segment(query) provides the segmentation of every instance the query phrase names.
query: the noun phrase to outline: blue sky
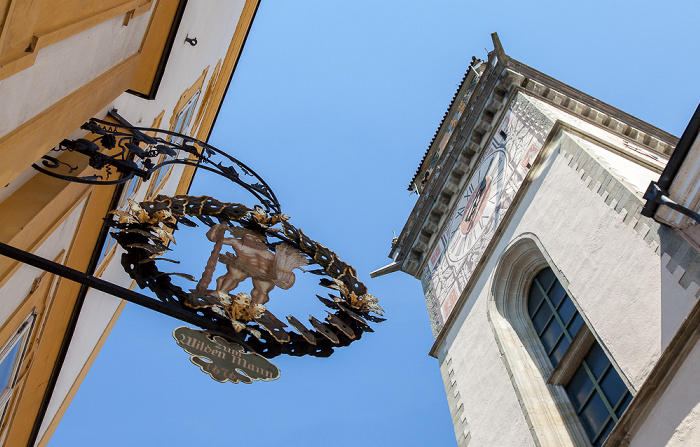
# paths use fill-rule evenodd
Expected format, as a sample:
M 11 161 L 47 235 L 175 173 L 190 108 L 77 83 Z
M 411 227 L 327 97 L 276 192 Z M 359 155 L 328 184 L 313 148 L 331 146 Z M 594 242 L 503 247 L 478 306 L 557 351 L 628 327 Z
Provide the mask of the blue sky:
M 575 2 L 362 1 L 309 1 L 263 0 L 210 142 L 254 168 L 273 188 L 291 222 L 357 268 L 360 278 L 379 299 L 389 320 L 374 326 L 376 332 L 324 359 L 278 357 L 272 361 L 283 371 L 279 381 L 248 385 L 218 384 L 199 371 L 172 339 L 171 332 L 180 322 L 128 304 L 57 430 L 49 446 L 204 445 L 209 443 L 269 446 L 315 446 L 456 445 L 437 360 L 426 355 L 433 341 L 419 281 L 399 272 L 372 280 L 368 273 L 386 264 L 393 232 L 399 233 L 416 199 L 405 191 L 473 56 L 484 59 L 492 46 L 489 34 L 497 30 L 507 55 L 675 135 L 680 135 L 700 99 L 697 23 L 700 7 L 696 2 L 599 1 Z M 278 317 L 292 313 L 303 321 L 308 313 L 324 317 L 310 284 L 301 284 L 285 294 L 274 295 L 269 307 Z M 251 198 L 206 175 L 198 175 L 190 192 L 245 203 Z M 177 239 L 185 250 L 197 250 L 197 244 Z

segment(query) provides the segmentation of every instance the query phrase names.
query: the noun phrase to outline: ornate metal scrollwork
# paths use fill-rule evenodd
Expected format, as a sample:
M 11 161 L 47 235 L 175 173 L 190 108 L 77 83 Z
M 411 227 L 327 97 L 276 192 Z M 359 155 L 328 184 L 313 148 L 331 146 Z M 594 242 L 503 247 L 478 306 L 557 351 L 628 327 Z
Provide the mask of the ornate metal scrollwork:
M 268 358 L 284 354 L 295 356 L 309 355 L 321 357 L 329 356 L 335 347 L 345 346 L 360 338 L 364 332 L 372 331 L 367 321 L 380 322 L 382 311 L 376 299 L 358 279 L 354 268 L 339 259 L 335 253 L 312 239 L 288 222 L 288 217 L 282 214 L 268 214 L 261 208 L 252 209 L 242 204 L 222 202 L 207 196 L 196 197 L 183 195 L 174 197 L 159 196 L 151 201 L 138 204 L 132 201 L 128 210 L 111 212 L 119 219 L 111 224 L 117 230 L 112 234 L 126 251 L 122 258 L 122 266 L 141 288 L 150 288 L 161 301 L 207 318 L 222 330 L 210 332 Z M 293 269 L 316 264 L 318 268 L 306 272 L 321 276 L 320 285 L 332 291 L 327 298 L 315 296 L 330 309 L 324 323 L 310 315 L 310 329 L 293 316 L 286 318 L 295 331 L 286 330 L 287 326 L 267 309 L 268 293 L 274 286 L 288 290 L 294 283 Z M 208 226 L 207 239 L 215 244 L 200 280 L 188 273 L 163 273 L 156 263 L 171 261 L 160 257 L 168 251 L 167 244 L 174 240 L 173 233 L 179 225 L 196 226 L 194 219 Z M 184 277 L 197 285 L 186 292 L 170 280 L 174 276 Z M 216 286 L 211 286 L 216 263 L 226 264 L 227 272 L 216 280 Z M 250 294 L 238 291 L 238 286 L 246 278 L 252 278 L 253 288 Z M 236 253 L 221 253 L 224 245 L 230 246 Z
M 88 165 L 98 172 L 90 175 L 79 175 L 77 166 L 72 166 L 50 155 L 44 156 L 40 162 L 33 164 L 34 168 L 48 175 L 68 181 L 98 185 L 113 185 L 125 183 L 136 176 L 148 180 L 158 170 L 174 164 L 190 165 L 222 176 L 239 185 L 256 197 L 266 212 L 277 214 L 281 212 L 280 205 L 273 191 L 262 178 L 242 162 L 208 144 L 183 134 L 160 129 L 136 127 L 123 124 L 117 124 L 93 118 L 80 127 L 90 133 L 90 137 L 80 138 L 73 140 L 65 139 L 54 149 L 59 152 L 70 151 L 79 153 L 88 157 Z
M 32 167 L 46 174 L 64 180 L 95 185 L 122 185 L 137 176 L 147 181 L 157 171 L 173 164 L 188 165 L 217 174 L 242 187 L 256 198 L 260 205 L 253 208 L 240 204 L 222 202 L 207 196 L 159 196 L 140 204 L 129 199 L 127 208 L 112 211 L 106 220 L 115 239 L 125 249 L 121 261 L 125 270 L 141 288 L 149 288 L 157 297 L 134 296 L 93 278 L 83 278 L 78 271 L 62 273 L 110 290 L 116 290 L 124 299 L 205 328 L 204 332 L 179 327 L 174 333 L 176 340 L 192 357 L 192 361 L 215 380 L 248 383 L 253 380 L 273 380 L 280 375 L 276 367 L 246 359 L 249 352 L 271 358 L 280 355 L 328 357 L 338 347 L 345 346 L 360 338 L 364 332 L 373 332 L 368 322 L 381 322 L 383 312 L 376 299 L 358 279 L 355 268 L 340 260 L 334 252 L 313 240 L 288 222 L 275 195 L 265 181 L 245 164 L 208 144 L 188 136 L 165 130 L 130 126 L 113 111 L 122 124 L 93 119 L 80 127 L 89 133 L 86 137 L 62 141 L 55 151 L 80 153 L 88 158 L 76 167 L 50 153 Z M 325 297 L 315 295 L 329 309 L 324 320 L 309 316 L 309 328 L 292 315 L 287 317 L 289 327 L 266 308 L 273 288 L 290 289 L 295 283 L 295 268 L 320 277 L 320 285 L 332 291 Z M 197 227 L 196 220 L 207 226 L 206 238 L 215 245 L 199 279 L 188 273 L 162 271 L 158 265 L 164 262 L 179 262 L 163 258 L 179 225 Z M 187 291 L 171 281 L 175 277 L 182 277 L 197 284 Z M 225 265 L 226 271 L 212 284 L 218 263 Z M 249 294 L 238 289 L 244 284 L 253 283 Z M 228 363 L 220 368 L 216 362 L 227 355 Z M 249 363 L 254 366 L 245 371 L 235 368 Z M 211 349 L 217 349 L 218 359 L 211 359 Z M 223 252 L 224 246 L 232 248 L 233 252 Z

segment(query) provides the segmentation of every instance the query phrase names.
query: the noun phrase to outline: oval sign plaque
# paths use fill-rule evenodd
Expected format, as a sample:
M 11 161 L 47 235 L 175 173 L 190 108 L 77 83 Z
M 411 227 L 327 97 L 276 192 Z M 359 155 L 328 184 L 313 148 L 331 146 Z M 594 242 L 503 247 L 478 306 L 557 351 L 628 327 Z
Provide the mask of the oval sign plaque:
M 190 360 L 213 379 L 223 383 L 229 381 L 233 383 L 250 383 L 254 380 L 270 381 L 278 379 L 280 375 L 279 369 L 264 357 L 252 352 L 244 352 L 243 347 L 235 343 L 231 343 L 219 336 L 213 336 L 205 331 L 201 331 L 182 326 L 173 330 L 173 335 L 178 345 L 191 355 Z

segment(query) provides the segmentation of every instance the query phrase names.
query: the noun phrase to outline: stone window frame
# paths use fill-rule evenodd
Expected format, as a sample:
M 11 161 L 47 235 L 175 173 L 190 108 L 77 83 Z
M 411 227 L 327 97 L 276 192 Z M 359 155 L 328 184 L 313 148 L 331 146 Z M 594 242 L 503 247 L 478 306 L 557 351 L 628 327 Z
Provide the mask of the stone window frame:
M 488 303 L 488 319 L 501 353 L 501 358 L 507 370 L 536 445 L 541 446 L 559 446 L 563 445 L 590 446 L 588 438 L 560 380 L 549 380 L 556 377 L 555 371 L 535 330 L 528 314 L 527 303 L 530 287 L 535 276 L 546 267 L 551 267 L 557 278 L 568 293 L 568 282 L 547 253 L 537 236 L 531 233 L 524 233 L 511 242 L 500 257 L 492 277 Z M 575 299 L 569 294 L 590 329 L 589 324 Z
M 590 441 L 595 445 L 601 445 L 605 440 L 632 398 L 629 389 L 614 366 L 609 355 L 597 341 L 569 292 L 565 290 L 550 267 L 546 266 L 535 275 L 528 296 L 528 314 L 554 367 L 553 371 L 548 380 L 548 384 L 563 385 L 584 427 L 588 426 L 592 431 L 588 433 Z M 534 322 L 540 310 L 550 316 L 542 327 Z M 560 335 L 552 347 L 546 348 L 553 340 L 547 340 L 545 333 L 556 333 L 560 331 Z M 562 341 L 566 347 L 560 359 L 553 353 Z M 592 414 L 585 409 L 593 409 L 596 417 L 592 419 Z M 543 272 L 549 272 L 544 275 L 545 284 L 540 283 Z M 590 386 L 583 397 L 578 394 Z M 535 308 L 531 307 L 533 303 L 539 303 Z M 568 301 L 570 310 L 565 310 Z M 577 382 L 571 382 L 578 376 Z M 562 292 L 562 297 L 557 299 Z
M 4 419 L 9 404 L 15 389 L 20 372 L 20 368 L 24 361 L 27 348 L 37 315 L 36 311 L 34 309 L 23 321 L 9 339 L 4 342 L 0 348 L 0 363 L 4 362 L 7 357 L 16 345 L 18 346 L 8 380 L 7 385 L 0 389 L 0 420 Z

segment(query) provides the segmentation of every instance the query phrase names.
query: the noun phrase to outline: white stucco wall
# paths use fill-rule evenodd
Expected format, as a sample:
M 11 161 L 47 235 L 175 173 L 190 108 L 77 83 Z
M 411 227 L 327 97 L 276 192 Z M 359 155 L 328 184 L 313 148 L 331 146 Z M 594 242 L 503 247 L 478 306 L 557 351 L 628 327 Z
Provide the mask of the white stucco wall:
M 637 192 L 639 197 L 643 195 L 651 181 L 659 180 L 659 173 L 650 170 L 605 148 L 579 137 L 572 135 L 570 137 L 582 146 L 606 168 L 610 172 L 620 179 L 623 180 Z
M 641 145 L 631 137 L 624 137 L 599 124 L 594 124 L 581 118 L 569 112 L 558 108 L 546 102 L 539 98 L 531 97 L 530 99 L 537 104 L 539 109 L 543 111 L 553 119 L 557 119 L 587 134 L 601 142 L 605 142 L 617 152 L 633 158 L 654 167 L 659 172 L 663 169 L 667 161 L 666 157 L 651 151 Z M 618 164 L 612 160 L 621 159 L 608 149 L 604 149 L 600 147 L 599 155 L 613 161 L 613 166 Z M 625 174 L 627 167 L 638 173 L 639 171 L 630 164 L 623 164 L 618 168 L 620 173 Z M 641 191 L 646 190 L 646 186 Z M 632 174 L 633 177 L 637 174 Z
M 147 101 L 127 93 L 120 96 L 104 113 L 114 106 L 122 116 L 136 126 L 150 127 L 154 118 L 165 110 L 161 128 L 169 129 L 172 113 L 181 95 L 201 76 L 204 69 L 209 67 L 202 89 L 206 88 L 218 61 L 225 58 L 246 0 L 227 1 L 223 0 L 208 0 L 205 4 L 189 3 L 183 15 L 179 29 L 176 35 L 164 73 L 155 100 Z M 184 41 L 187 36 L 197 39 L 197 46 L 192 46 Z
M 477 446 L 487 446 L 518 447 L 535 445 L 526 420 L 518 402 L 518 398 L 511 383 L 508 372 L 502 362 L 500 352 L 487 319 L 487 301 L 479 297 L 466 303 L 459 316 L 459 321 L 453 328 L 454 336 L 446 343 L 447 349 L 440 350 L 438 358 L 443 368 L 451 360 L 449 367 L 452 372 L 451 381 L 455 385 L 450 389 L 451 384 L 445 383 L 448 390 L 448 403 L 456 396 L 453 408 L 463 404 L 467 428 L 471 437 L 471 444 Z M 477 285 L 478 289 L 487 289 L 488 276 L 482 274 Z
M 82 32 L 39 50 L 33 65 L 7 78 L 0 81 L 0 104 L 12 106 L 0 108 L 0 138 L 63 98 L 107 71 L 139 50 L 150 16 L 150 12 L 141 15 L 130 21 L 128 26 L 123 26 L 125 16 L 121 15 Z
M 28 296 L 35 279 L 43 273 L 40 269 L 22 264 L 12 277 L 0 289 L 0 298 L 3 302 L 0 306 L 0 326 L 6 323 L 15 311 Z M 72 245 L 77 227 L 85 205 L 85 200 L 77 206 L 45 241 L 33 253 L 49 260 L 55 260 L 62 252 L 67 253 Z
M 695 211 L 700 210 L 700 137 L 696 137 L 692 144 L 672 182 L 669 191 L 668 197 L 672 200 L 685 207 Z M 692 241 L 698 246 L 700 246 L 700 230 L 697 223 L 691 218 L 669 208 L 664 206 L 660 206 L 657 212 L 657 217 L 675 227 L 680 227 Z
M 696 342 L 690 353 L 657 403 L 650 413 L 641 427 L 635 434 L 630 443 L 630 447 L 653 447 L 660 446 L 677 447 L 700 446 L 700 386 L 698 386 L 698 371 L 700 371 L 700 343 Z
M 117 310 L 122 300 L 102 292 L 91 289 L 86 295 L 71 343 L 63 364 L 44 418 L 37 439 L 37 445 L 59 409 L 61 404 L 69 393 L 76 379 L 82 370 Z M 108 281 L 122 284 L 128 279 L 123 271 L 116 273 L 106 271 L 102 278 Z M 112 263 L 107 270 L 115 270 L 119 267 L 118 263 Z
M 657 252 L 657 244 L 644 241 L 645 232 L 634 228 L 636 221 L 624 222 L 625 213 L 615 211 L 616 203 L 608 204 L 582 177 L 561 151 L 555 149 L 525 194 L 486 265 L 463 309 L 438 350 L 438 357 L 442 365 L 452 358 L 454 392 L 461 396 L 474 445 L 524 445 L 532 440 L 523 419 L 521 408 L 488 323 L 486 307 L 491 293 L 490 283 L 499 258 L 511 241 L 525 233 L 535 233 L 554 264 L 569 282 L 568 289 L 602 346 L 610 354 L 633 393 L 643 383 L 663 350 L 694 302 L 697 288 L 683 289 Z M 556 147 L 562 141 L 561 137 L 552 143 Z M 595 154 L 587 144 L 584 148 Z

